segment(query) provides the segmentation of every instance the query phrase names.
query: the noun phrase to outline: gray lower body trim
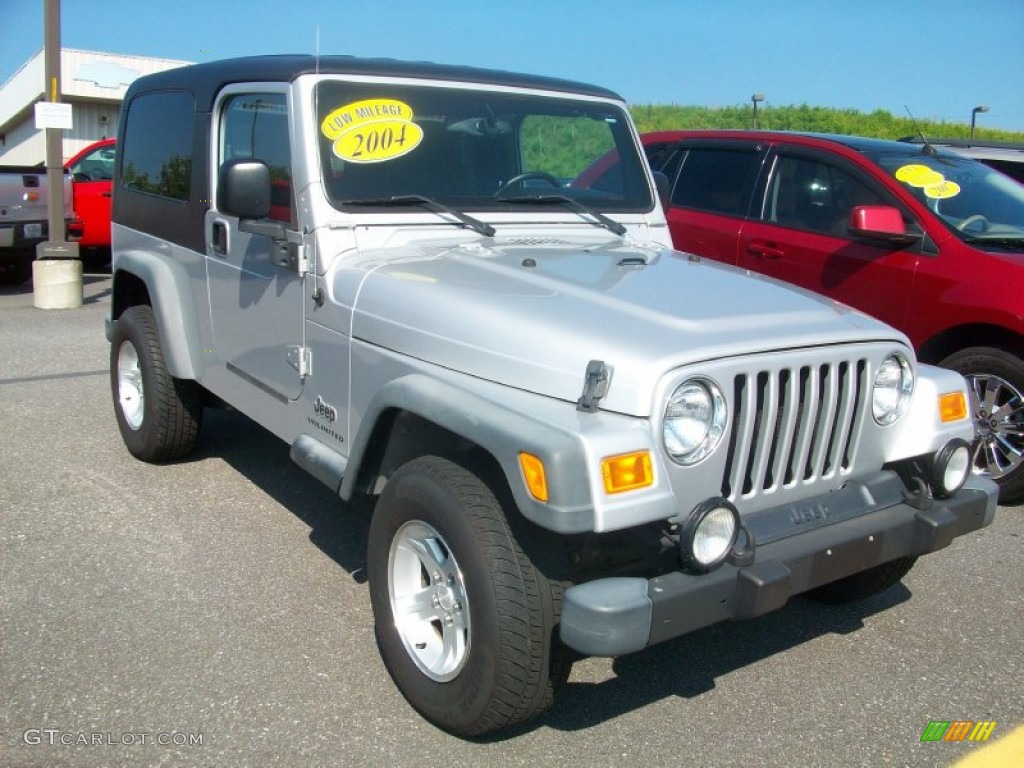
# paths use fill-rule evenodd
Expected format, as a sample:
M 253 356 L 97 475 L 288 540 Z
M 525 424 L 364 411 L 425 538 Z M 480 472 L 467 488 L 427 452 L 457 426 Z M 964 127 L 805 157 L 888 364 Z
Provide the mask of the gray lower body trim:
M 743 568 L 725 564 L 710 573 L 698 574 L 676 571 L 652 579 L 620 577 L 601 579 L 569 588 L 564 595 L 560 632 L 563 642 L 586 655 L 611 656 L 624 655 L 725 620 L 753 618 L 782 607 L 792 596 L 901 557 L 927 554 L 947 546 L 956 537 L 984 527 L 993 520 L 998 490 L 989 480 L 974 480 L 951 499 L 935 502 L 931 508 L 920 510 L 901 501 L 865 510 L 858 516 L 851 516 L 756 546 L 754 563 Z M 835 505 L 841 496 L 826 494 L 801 506 Z M 875 485 L 888 486 L 884 476 Z M 852 489 L 851 494 L 862 494 L 862 487 Z
M 290 459 L 337 494 L 347 466 L 347 459 L 340 454 L 307 435 L 300 435 L 290 447 Z

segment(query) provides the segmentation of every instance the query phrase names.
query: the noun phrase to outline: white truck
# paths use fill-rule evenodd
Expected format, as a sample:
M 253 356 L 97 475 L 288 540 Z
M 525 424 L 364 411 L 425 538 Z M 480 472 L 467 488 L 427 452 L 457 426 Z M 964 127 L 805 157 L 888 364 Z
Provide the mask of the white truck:
M 129 88 L 121 115 L 114 185 L 110 371 L 115 417 L 128 451 L 145 462 L 186 456 L 198 440 L 204 407 L 227 403 L 288 442 L 292 459 L 346 501 L 373 500 L 367 547 L 369 593 L 383 662 L 406 699 L 426 718 L 452 733 L 472 737 L 512 726 L 546 710 L 578 655 L 624 655 L 717 622 L 759 616 L 803 592 L 828 602 L 861 598 L 893 585 L 923 556 L 993 521 L 997 486 L 970 473 L 972 422 L 962 376 L 918 363 L 904 334 L 845 306 L 744 271 L 672 250 L 657 187 L 622 98 L 604 88 L 547 78 L 432 64 L 340 57 L 272 56 L 206 63 L 140 78 Z
M 31 278 L 36 245 L 48 239 L 48 182 L 46 169 L 39 166 L 0 166 L 0 285 L 19 285 Z M 72 182 L 70 175 L 65 172 L 63 176 L 63 217 L 66 223 L 73 220 Z

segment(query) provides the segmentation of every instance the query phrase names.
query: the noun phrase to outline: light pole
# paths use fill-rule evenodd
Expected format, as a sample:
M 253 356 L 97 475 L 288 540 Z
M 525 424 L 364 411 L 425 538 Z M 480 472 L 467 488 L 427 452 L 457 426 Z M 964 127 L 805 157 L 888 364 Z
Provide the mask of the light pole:
M 971 115 L 970 134 L 970 139 L 972 142 L 974 138 L 976 115 L 980 113 L 988 112 L 990 108 L 986 104 L 973 107 Z
M 752 95 L 751 99 L 753 106 L 752 128 L 756 130 L 758 129 L 757 108 L 758 103 L 765 101 L 765 94 L 761 93 L 756 93 Z
M 67 309 L 80 307 L 83 302 L 83 278 L 78 243 L 65 241 L 65 227 L 63 149 L 63 128 L 44 124 L 48 191 L 48 239 L 36 245 L 36 258 L 33 263 L 33 302 L 37 309 Z M 44 0 L 44 63 L 45 91 L 51 108 L 61 105 L 61 65 L 60 0 Z

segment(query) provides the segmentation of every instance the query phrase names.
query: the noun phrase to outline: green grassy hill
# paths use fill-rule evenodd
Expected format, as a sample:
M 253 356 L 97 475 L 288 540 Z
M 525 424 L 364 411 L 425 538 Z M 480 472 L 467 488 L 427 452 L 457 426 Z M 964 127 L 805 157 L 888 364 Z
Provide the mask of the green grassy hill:
M 805 105 L 759 107 L 757 114 L 760 129 L 804 131 L 845 134 L 894 139 L 917 134 L 914 122 L 908 117 L 898 117 L 885 110 L 863 113 L 855 110 L 814 107 Z M 747 105 L 714 108 L 694 106 L 664 105 L 633 105 L 630 111 L 641 132 L 657 130 L 710 128 L 715 129 L 738 129 L 751 127 L 752 107 Z M 930 138 L 968 138 L 970 129 L 969 123 L 934 121 L 917 118 L 917 126 Z M 985 128 L 983 113 L 976 122 L 975 139 L 1024 142 L 1024 133 Z

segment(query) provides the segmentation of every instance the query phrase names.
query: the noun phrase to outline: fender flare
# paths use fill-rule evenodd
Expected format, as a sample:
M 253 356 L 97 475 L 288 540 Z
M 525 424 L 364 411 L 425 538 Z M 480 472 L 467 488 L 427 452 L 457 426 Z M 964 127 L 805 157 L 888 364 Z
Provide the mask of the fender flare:
M 202 375 L 204 365 L 199 350 L 200 332 L 195 304 L 190 290 L 191 280 L 183 265 L 175 259 L 140 251 L 127 251 L 118 254 L 113 281 L 114 307 L 118 307 L 118 279 L 125 274 L 132 274 L 145 285 L 157 325 L 168 370 L 174 378 L 196 380 Z M 112 331 L 109 327 L 107 332 L 108 340 Z M 112 322 L 118 318 L 111 317 Z
M 411 374 L 391 381 L 375 393 L 362 419 L 359 431 L 354 437 L 348 464 L 339 492 L 342 498 L 349 499 L 354 491 L 359 468 L 364 460 L 377 423 L 387 410 L 397 410 L 411 413 L 477 445 L 494 457 L 501 468 L 519 510 L 530 520 L 545 528 L 561 533 L 574 533 L 594 530 L 594 508 L 585 479 L 588 470 L 585 456 L 577 436 L 446 382 L 420 374 Z M 519 451 L 526 451 L 540 457 L 547 469 L 550 497 L 547 503 L 537 501 L 527 490 L 518 458 Z M 570 480 L 559 484 L 558 477 Z

